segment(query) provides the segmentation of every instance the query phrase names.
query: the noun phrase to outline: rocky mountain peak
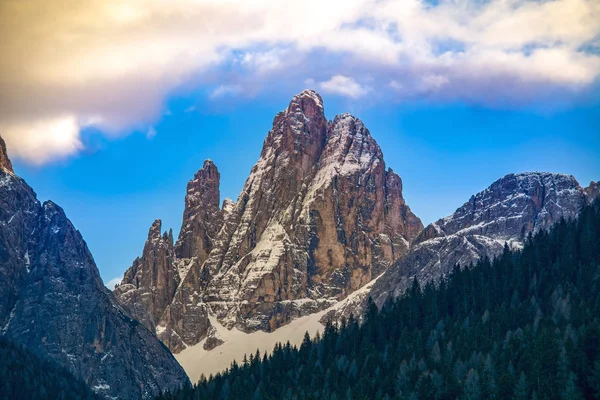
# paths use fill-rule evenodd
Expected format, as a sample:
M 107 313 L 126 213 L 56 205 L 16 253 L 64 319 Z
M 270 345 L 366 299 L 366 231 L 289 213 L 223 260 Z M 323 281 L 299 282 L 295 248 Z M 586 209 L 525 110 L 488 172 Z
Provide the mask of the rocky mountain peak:
M 199 257 L 203 262 L 212 247 L 211 240 L 218 234 L 222 220 L 222 213 L 220 209 L 220 175 L 217 166 L 208 158 L 201 168 L 188 183 L 182 227 L 175 248 L 175 252 L 179 258 Z
M 114 289 L 114 293 L 133 316 L 150 330 L 154 331 L 155 327 L 167 306 L 171 302 L 176 289 L 180 281 L 179 274 L 175 261 L 172 231 L 162 233 L 162 223 L 161 219 L 156 219 L 150 227 L 142 256 L 135 259 L 132 265 L 125 273 L 120 285 Z
M 591 203 L 597 199 L 600 198 L 600 181 L 595 182 L 591 181 L 588 187 L 584 188 L 584 192 L 588 203 Z
M 287 114 L 300 114 L 304 115 L 308 118 L 318 117 L 325 114 L 321 96 L 315 91 L 311 89 L 306 89 L 293 97 L 287 109 Z
M 150 241 L 154 241 L 160 239 L 162 234 L 162 220 L 160 219 L 156 219 L 151 226 L 148 233 L 148 240 Z
M 306 90 L 293 97 L 286 110 L 278 113 L 274 120 L 272 129 L 265 139 L 260 159 L 253 171 L 267 170 L 281 164 L 289 165 L 295 181 L 301 181 L 317 163 L 325 143 L 327 128 L 327 121 L 324 114 L 323 104 L 320 96 L 314 90 Z
M 187 197 L 193 200 L 192 198 L 197 198 L 206 205 L 215 206 L 219 207 L 220 195 L 219 189 L 220 181 L 220 174 L 217 167 L 211 159 L 205 160 L 202 168 L 195 174 L 193 179 L 189 181 L 187 189 Z
M 381 149 L 361 120 L 349 114 L 338 115 L 331 123 L 327 122 L 321 97 L 313 90 L 306 90 L 293 97 L 287 108 L 276 116 L 266 138 L 258 161 L 253 167 L 236 203 L 226 199 L 218 210 L 218 174 L 215 167 L 207 163 L 188 186 L 182 231 L 176 246 L 176 260 L 182 279 L 170 305 L 166 308 L 156 328 L 159 338 L 174 351 L 178 352 L 207 338 L 208 348 L 218 341 L 211 337 L 212 316 L 221 324 L 247 331 L 261 330 L 272 331 L 300 316 L 320 311 L 361 288 L 388 268 L 408 251 L 410 243 L 422 228 L 421 222 L 411 211 L 402 197 L 402 182 L 399 176 L 386 168 Z M 122 295 L 118 297 L 127 304 L 130 298 Z
M 582 189 L 576 179 L 570 175 L 542 172 L 526 172 L 528 173 L 509 174 L 495 181 L 491 186 L 471 197 L 471 199 L 450 216 L 441 219 L 426 231 L 430 239 L 432 230 L 436 230 L 440 235 L 463 234 L 480 234 L 500 240 L 523 240 L 523 234 L 548 228 L 561 217 L 574 218 L 585 201 Z
M 4 171 L 13 175 L 14 175 L 14 171 L 10 160 L 7 153 L 7 150 L 5 142 L 1 136 L 0 137 L 0 169 L 4 170 Z
M 380 163 L 383 163 L 383 155 L 379 146 L 361 120 L 347 113 L 335 117 L 327 133 L 327 143 L 324 151 L 321 157 L 321 166 L 333 163 L 337 164 L 340 169 L 338 172 L 344 175 L 360 170 L 372 168 L 377 168 Z
M 378 304 L 382 304 L 389 295 L 396 296 L 402 294 L 415 278 L 421 282 L 436 281 L 447 275 L 455 265 L 468 266 L 484 256 L 492 258 L 502 252 L 506 243 L 511 247 L 521 247 L 528 234 L 547 229 L 562 218 L 569 219 L 576 218 L 580 209 L 587 203 L 586 194 L 574 177 L 570 175 L 542 172 L 526 172 L 528 173 L 509 174 L 492 183 L 489 187 L 474 195 L 452 214 L 439 220 L 425 228 L 415 241 L 407 256 L 400 260 L 375 283 L 369 294 Z
M 63 209 L 50 200 L 41 205 L 31 187 L 3 167 L 0 171 L 0 276 L 0 334 L 17 343 L 25 345 L 34 352 L 54 360 L 84 381 L 100 395 L 106 398 L 129 398 L 150 399 L 165 391 L 175 389 L 190 381 L 172 356 L 151 332 L 130 316 L 109 292 L 102 282 L 98 270 L 83 238 L 68 219 Z M 156 223 L 153 230 L 160 232 L 160 223 Z M 149 282 L 148 286 L 154 285 L 160 291 L 160 284 Z

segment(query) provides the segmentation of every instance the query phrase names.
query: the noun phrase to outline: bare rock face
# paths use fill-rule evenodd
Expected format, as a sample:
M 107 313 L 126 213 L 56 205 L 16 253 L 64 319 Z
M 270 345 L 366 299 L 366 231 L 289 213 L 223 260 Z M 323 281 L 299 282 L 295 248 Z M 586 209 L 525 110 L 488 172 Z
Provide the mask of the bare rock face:
M 592 181 L 588 187 L 584 188 L 584 192 L 586 197 L 587 202 L 591 204 L 593 202 L 599 198 L 600 198 L 600 181 L 596 182 Z
M 6 146 L 5 142 L 1 136 L 0 139 L 0 170 L 2 170 L 7 173 L 15 175 L 14 174 L 12 164 L 7 154 Z
M 222 214 L 219 208 L 220 194 L 219 189 L 220 175 L 216 166 L 211 160 L 206 160 L 202 169 L 197 172 L 193 179 L 188 183 L 182 227 L 175 249 L 176 257 L 188 259 L 195 256 L 201 264 L 206 258 L 213 246 L 212 239 L 217 235 L 222 224 Z
M 514 248 L 521 247 L 528 234 L 548 229 L 562 218 L 569 219 L 576 218 L 580 209 L 589 201 L 586 197 L 586 191 L 582 189 L 573 176 L 560 174 L 533 172 L 535 173 L 510 174 L 493 183 L 490 187 L 474 196 L 454 213 L 428 226 L 417 238 L 409 254 L 390 269 L 375 284 L 370 294 L 378 304 L 382 304 L 389 295 L 396 296 L 403 293 L 415 278 L 423 283 L 432 280 L 436 281 L 448 274 L 456 264 L 467 266 L 485 256 L 492 258 L 502 252 L 505 244 Z
M 177 244 L 173 245 L 172 233 L 161 235 L 161 223 L 158 219 L 152 226 L 141 258 L 136 259 L 133 264 L 126 272 L 120 286 L 115 289 L 114 293 L 121 303 L 126 306 L 131 313 L 151 330 L 171 349 L 178 350 L 185 348 L 187 342 L 196 343 L 204 337 L 210 325 L 206 306 L 199 303 L 197 283 L 203 280 L 199 270 L 213 246 L 213 242 L 222 226 L 224 215 L 230 215 L 234 203 L 228 200 L 223 203 L 223 212 L 219 208 L 220 195 L 219 191 L 220 175 L 217 168 L 212 161 L 206 160 L 203 166 L 188 184 L 182 226 Z
M 175 353 L 206 338 L 211 327 L 208 315 L 214 315 L 220 323 L 246 331 L 261 330 L 272 331 L 299 316 L 317 312 L 328 307 L 366 285 L 407 253 L 411 242 L 423 228 L 421 222 L 404 202 L 400 177 L 386 168 L 381 150 L 362 122 L 349 114 L 338 115 L 332 123 L 326 120 L 321 97 L 313 91 L 307 90 L 295 96 L 287 108 L 275 117 L 272 130 L 267 134 L 259 160 L 253 168 L 236 203 L 226 200 L 219 211 L 218 173 L 212 164 L 206 165 L 189 185 L 183 227 L 175 248 L 176 264 L 182 266 L 182 279 L 170 305 L 166 309 L 155 331 Z
M 172 232 L 161 234 L 161 228 L 162 224 L 160 220 L 156 220 L 151 227 L 141 258 L 137 258 L 126 272 L 120 285 L 114 289 L 114 293 L 135 319 L 141 322 L 150 330 L 154 332 L 156 324 L 160 321 L 164 311 L 171 302 L 180 281 L 179 272 L 175 263 L 175 257 Z
M 207 338 L 203 346 L 204 349 L 208 351 L 212 350 L 217 347 L 224 343 L 224 342 L 219 335 L 215 327 L 213 326 L 212 326 L 208 328 L 207 334 Z
M 108 398 L 153 398 L 161 391 L 173 390 L 188 382 L 186 374 L 163 344 L 141 324 L 132 318 L 104 286 L 92 257 L 81 235 L 73 226 L 60 207 L 51 202 L 39 203 L 33 190 L 20 178 L 4 169 L 0 170 L 0 334 L 26 346 L 38 354 L 52 358 L 91 386 L 94 391 Z

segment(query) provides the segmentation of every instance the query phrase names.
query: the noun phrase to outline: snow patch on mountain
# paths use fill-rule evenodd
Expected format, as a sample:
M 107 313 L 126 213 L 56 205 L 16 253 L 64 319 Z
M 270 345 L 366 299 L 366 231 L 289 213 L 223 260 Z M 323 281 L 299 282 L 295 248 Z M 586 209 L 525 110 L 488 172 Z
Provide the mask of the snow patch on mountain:
M 235 359 L 240 364 L 244 355 L 254 354 L 258 348 L 262 355 L 266 352 L 271 352 L 276 344 L 289 342 L 293 345 L 300 345 L 306 331 L 314 338 L 317 332 L 322 333 L 324 326 L 319 321 L 326 311 L 299 318 L 271 333 L 260 331 L 245 333 L 235 328 L 230 330 L 221 325 L 215 317 L 209 317 L 211 324 L 216 329 L 218 336 L 225 342 L 211 351 L 204 350 L 206 339 L 193 346 L 187 348 L 175 356 L 193 382 L 197 382 L 203 374 L 207 376 L 221 372 L 228 368 Z

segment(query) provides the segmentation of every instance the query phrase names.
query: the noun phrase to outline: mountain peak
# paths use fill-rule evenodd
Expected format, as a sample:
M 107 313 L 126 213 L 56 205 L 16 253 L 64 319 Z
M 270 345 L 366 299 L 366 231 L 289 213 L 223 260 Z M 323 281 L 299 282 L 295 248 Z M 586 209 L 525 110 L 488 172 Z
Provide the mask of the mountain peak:
M 202 169 L 216 168 L 216 166 L 212 159 L 208 158 L 204 161 Z
M 322 98 L 315 90 L 309 89 L 305 89 L 305 90 L 295 95 L 292 99 L 290 103 L 290 107 L 288 107 L 288 111 L 292 105 L 301 104 L 304 102 L 309 102 L 313 104 L 323 110 L 323 103 Z
M 402 183 L 399 176 L 386 170 L 381 149 L 361 120 L 349 114 L 342 114 L 329 123 L 325 117 L 322 98 L 313 90 L 306 90 L 293 97 L 287 108 L 277 114 L 264 142 L 260 157 L 249 175 L 236 203 L 226 199 L 219 210 L 218 172 L 211 162 L 207 161 L 188 186 L 182 231 L 176 244 L 173 263 L 178 269 L 181 278 L 171 302 L 168 308 L 158 307 L 163 313 L 156 330 L 163 341 L 176 353 L 207 338 L 214 340 L 209 314 L 228 328 L 235 326 L 244 331 L 272 331 L 298 317 L 320 311 L 364 286 L 408 252 L 409 244 L 422 228 L 422 223 L 411 211 L 402 197 Z M 122 284 L 116 294 L 124 303 L 131 304 L 134 297 L 126 293 L 152 293 L 152 282 L 125 292 Z
M 0 335 L 16 343 L 24 345 L 37 354 L 57 362 L 78 378 L 83 380 L 103 398 L 152 398 L 162 392 L 175 389 L 189 382 L 184 372 L 173 357 L 159 342 L 148 329 L 133 321 L 104 286 L 93 258 L 83 238 L 67 217 L 63 209 L 50 200 L 41 205 L 32 189 L 22 180 L 18 179 L 18 184 L 4 184 L 7 180 L 5 175 L 0 181 L 0 253 Z M 0 144 L 2 171 L 7 171 L 11 182 L 12 168 L 7 160 L 4 143 Z M 153 281 L 152 287 L 160 287 L 161 282 Z M 159 369 L 165 373 L 156 374 Z
M 277 116 L 273 126 L 278 125 L 278 120 L 282 122 L 286 125 L 291 128 L 292 132 L 308 134 L 316 134 L 320 129 L 321 125 L 325 125 L 326 119 L 325 119 L 323 102 L 321 96 L 313 90 L 304 90 L 293 97 L 285 111 Z M 283 116 L 283 121 L 277 117 Z
M 588 187 L 584 188 L 584 192 L 588 203 L 590 203 L 590 204 L 600 197 L 600 181 L 595 182 L 591 181 Z
M 5 142 L 1 136 L 0 137 L 0 168 L 10 174 L 14 175 L 14 171 L 10 160 L 7 153 L 6 146 Z
M 161 235 L 162 223 L 161 219 L 155 219 L 149 231 L 148 238 L 149 240 L 157 238 L 160 238 Z
M 175 249 L 178 256 L 184 258 L 195 256 L 205 259 L 210 247 L 210 238 L 217 234 L 221 219 L 220 207 L 220 174 L 217 167 L 212 160 L 207 159 L 201 168 L 188 183 L 185 204 L 183 223 Z
M 459 208 L 452 214 L 439 220 L 421 236 L 421 239 L 429 239 L 435 230 L 435 235 L 468 234 L 481 234 L 501 241 L 522 240 L 523 233 L 534 232 L 542 229 L 546 229 L 563 216 L 567 219 L 575 217 L 580 207 L 585 201 L 583 191 L 576 179 L 571 175 L 536 171 L 504 175 L 487 188 L 471 197 L 469 201 Z

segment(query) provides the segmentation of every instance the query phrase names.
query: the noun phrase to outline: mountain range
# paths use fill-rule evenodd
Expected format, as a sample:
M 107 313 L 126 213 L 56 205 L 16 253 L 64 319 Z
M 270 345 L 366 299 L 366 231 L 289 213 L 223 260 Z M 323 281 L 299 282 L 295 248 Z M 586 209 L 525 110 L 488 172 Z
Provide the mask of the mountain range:
M 236 202 L 220 198 L 220 176 L 217 166 L 208 159 L 188 183 L 182 225 L 176 240 L 171 229 L 165 233 L 159 218 L 151 225 L 144 248 L 112 293 L 105 288 L 85 242 L 60 207 L 50 201 L 41 204 L 32 189 L 14 173 L 3 140 L 0 144 L 0 335 L 62 365 L 77 378 L 87 383 L 98 394 L 107 398 L 149 398 L 190 382 L 173 355 L 198 348 L 205 352 L 224 352 L 227 330 L 245 334 L 276 333 L 300 319 L 317 318 L 323 323 L 363 315 L 369 296 L 379 305 L 404 293 L 414 280 L 438 282 L 448 276 L 456 265 L 468 266 L 481 258 L 498 256 L 506 248 L 521 249 L 529 235 L 549 228 L 562 219 L 575 219 L 580 209 L 600 196 L 600 183 L 594 182 L 584 188 L 570 175 L 537 172 L 509 174 L 474 196 L 452 214 L 425 227 L 405 202 L 401 177 L 385 165 L 382 150 L 361 120 L 347 113 L 327 121 L 321 95 L 308 89 L 294 96 L 286 109 L 276 115 L 261 152 Z M 249 354 L 256 349 L 241 346 Z
M 185 373 L 169 351 L 153 334 L 127 313 L 109 290 L 105 288 L 91 254 L 79 231 L 75 229 L 61 208 L 51 201 L 40 203 L 35 193 L 24 180 L 16 176 L 6 152 L 5 142 L 0 137 L 0 336 L 60 365 L 103 397 L 132 399 L 153 398 L 161 392 L 174 390 L 190 382 Z
M 576 218 L 578 211 L 598 196 L 598 183 L 593 182 L 585 189 L 570 175 L 537 172 L 509 174 L 474 196 L 453 214 L 425 227 L 402 198 L 402 179 L 385 165 L 382 151 L 361 120 L 349 114 L 342 114 L 329 121 L 325 117 L 322 97 L 311 89 L 295 95 L 286 109 L 276 115 L 261 152 L 236 202 L 226 199 L 220 204 L 218 168 L 208 159 L 188 184 L 181 232 L 174 243 L 172 231 L 161 233 L 161 220 L 154 221 L 142 254 L 126 272 L 120 286 L 115 289 L 116 296 L 127 309 L 150 329 L 176 354 L 199 344 L 208 352 L 225 341 L 218 333 L 222 327 L 250 333 L 258 331 L 273 332 L 296 319 L 323 313 L 321 322 L 362 315 L 368 297 L 372 297 L 380 307 L 389 297 L 401 295 L 415 278 L 421 281 L 438 280 L 448 275 L 456 264 L 468 265 L 483 257 L 494 258 L 506 246 L 519 249 L 529 234 L 548 228 L 561 219 Z

